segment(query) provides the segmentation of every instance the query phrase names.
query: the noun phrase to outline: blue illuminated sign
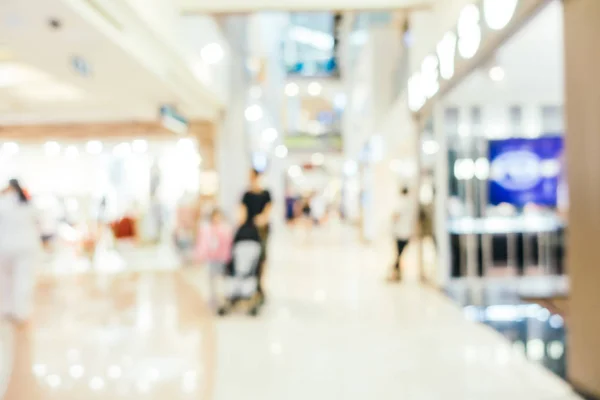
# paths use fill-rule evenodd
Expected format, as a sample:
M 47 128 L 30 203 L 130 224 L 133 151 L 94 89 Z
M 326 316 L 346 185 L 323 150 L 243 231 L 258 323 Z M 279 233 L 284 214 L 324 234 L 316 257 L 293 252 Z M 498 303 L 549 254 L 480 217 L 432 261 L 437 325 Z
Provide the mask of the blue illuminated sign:
M 535 139 L 520 139 L 494 140 L 489 142 L 490 175 L 489 182 L 489 198 L 491 204 L 509 203 L 521 207 L 529 203 L 545 206 L 556 207 L 557 201 L 558 187 L 562 172 L 563 139 L 559 137 L 544 137 Z

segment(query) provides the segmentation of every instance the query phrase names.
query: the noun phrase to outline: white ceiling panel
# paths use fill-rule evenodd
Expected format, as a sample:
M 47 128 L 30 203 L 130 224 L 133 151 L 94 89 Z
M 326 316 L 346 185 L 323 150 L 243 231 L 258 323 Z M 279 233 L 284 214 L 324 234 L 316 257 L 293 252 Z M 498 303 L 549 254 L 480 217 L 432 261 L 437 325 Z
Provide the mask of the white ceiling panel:
M 181 8 L 184 13 L 219 13 L 248 12 L 266 10 L 305 11 L 355 10 L 393 10 L 407 8 L 416 8 L 427 7 L 436 0 L 329 0 L 327 1 L 315 0 L 224 0 L 216 1 L 212 0 L 178 0 Z

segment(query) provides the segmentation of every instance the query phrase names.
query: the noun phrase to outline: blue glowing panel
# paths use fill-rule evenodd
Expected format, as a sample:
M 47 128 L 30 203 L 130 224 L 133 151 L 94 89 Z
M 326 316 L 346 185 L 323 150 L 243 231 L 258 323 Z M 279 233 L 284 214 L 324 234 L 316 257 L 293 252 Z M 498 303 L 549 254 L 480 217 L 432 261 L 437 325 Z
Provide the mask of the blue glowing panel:
M 557 204 L 558 188 L 563 170 L 563 138 L 558 136 L 532 139 L 517 138 L 502 140 L 494 140 L 489 142 L 490 177 L 489 182 L 489 199 L 491 204 L 495 205 L 506 203 L 521 207 L 529 203 L 545 206 L 555 207 Z

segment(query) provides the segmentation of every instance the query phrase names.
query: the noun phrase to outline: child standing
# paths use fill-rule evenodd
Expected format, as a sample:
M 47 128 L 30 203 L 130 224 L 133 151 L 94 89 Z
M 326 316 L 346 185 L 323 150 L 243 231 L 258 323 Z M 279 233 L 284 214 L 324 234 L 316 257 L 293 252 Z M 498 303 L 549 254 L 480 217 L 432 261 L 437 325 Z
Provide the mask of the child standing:
M 197 254 L 201 261 L 205 261 L 209 270 L 209 303 L 213 309 L 217 309 L 217 287 L 219 278 L 223 276 L 226 264 L 230 261 L 232 248 L 232 228 L 226 223 L 220 210 L 215 209 L 211 214 L 209 223 L 202 226 L 198 235 Z

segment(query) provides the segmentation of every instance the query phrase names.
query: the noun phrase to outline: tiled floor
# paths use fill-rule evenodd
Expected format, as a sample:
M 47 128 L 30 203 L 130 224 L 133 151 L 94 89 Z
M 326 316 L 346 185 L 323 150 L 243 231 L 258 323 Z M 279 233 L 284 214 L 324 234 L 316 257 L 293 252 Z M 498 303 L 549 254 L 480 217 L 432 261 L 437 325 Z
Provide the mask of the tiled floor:
M 268 273 L 268 302 L 258 319 L 235 314 L 219 321 L 209 316 L 201 298 L 206 286 L 203 271 L 144 271 L 111 275 L 87 274 L 76 276 L 64 275 L 41 285 L 36 318 L 30 330 L 13 332 L 14 346 L 0 347 L 13 349 L 12 375 L 5 400 L 72 399 L 192 399 L 238 400 L 323 399 L 496 400 L 561 400 L 578 399 L 568 387 L 544 368 L 530 363 L 493 329 L 465 320 L 462 311 L 439 292 L 408 282 L 390 287 L 381 281 L 390 256 L 390 246 L 362 247 L 351 230 L 314 231 L 308 239 L 296 233 L 282 232 L 273 238 Z M 1 344 L 11 343 L 9 333 L 3 333 Z M 3 352 L 1 358 L 10 359 L 10 353 Z

